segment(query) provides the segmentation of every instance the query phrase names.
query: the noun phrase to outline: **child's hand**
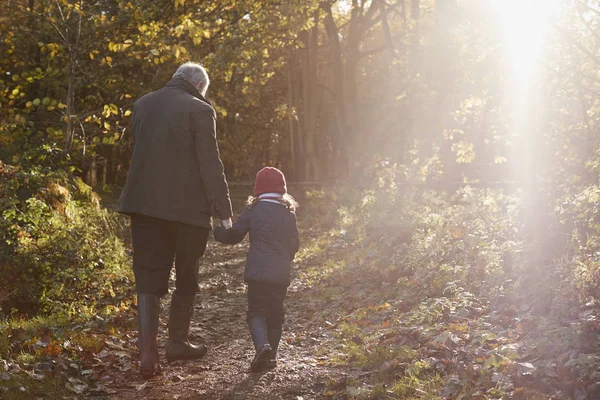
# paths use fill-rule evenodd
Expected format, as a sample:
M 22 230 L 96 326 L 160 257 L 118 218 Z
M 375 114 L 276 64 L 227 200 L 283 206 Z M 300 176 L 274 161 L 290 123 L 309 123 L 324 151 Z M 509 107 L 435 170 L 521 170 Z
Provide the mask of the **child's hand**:
M 226 229 L 230 229 L 232 226 L 232 221 L 230 217 L 229 219 L 223 220 L 221 220 L 221 225 Z

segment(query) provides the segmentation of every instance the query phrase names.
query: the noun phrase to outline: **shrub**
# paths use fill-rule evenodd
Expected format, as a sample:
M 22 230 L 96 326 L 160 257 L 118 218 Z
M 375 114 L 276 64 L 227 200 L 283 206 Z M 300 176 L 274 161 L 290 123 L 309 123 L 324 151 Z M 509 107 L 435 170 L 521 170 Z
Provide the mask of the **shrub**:
M 125 297 L 132 286 L 127 253 L 116 233 L 122 223 L 117 214 L 100 207 L 98 199 L 91 189 L 80 180 L 64 172 L 54 172 L 38 169 L 25 170 L 0 163 L 0 208 L 2 215 L 0 222 L 0 273 L 3 278 L 0 284 L 1 311 L 4 315 L 17 313 L 31 315 L 39 313 L 61 313 L 74 314 L 101 309 L 104 304 L 119 301 L 114 297 Z

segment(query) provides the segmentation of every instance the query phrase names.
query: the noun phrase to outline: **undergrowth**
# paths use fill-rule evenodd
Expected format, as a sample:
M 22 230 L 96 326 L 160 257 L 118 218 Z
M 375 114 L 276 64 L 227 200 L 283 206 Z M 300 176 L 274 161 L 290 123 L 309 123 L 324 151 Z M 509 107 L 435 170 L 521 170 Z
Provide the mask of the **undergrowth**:
M 555 261 L 536 257 L 535 245 L 541 244 L 520 232 L 522 207 L 516 195 L 503 191 L 465 187 L 453 192 L 436 191 L 402 186 L 391 171 L 384 171 L 369 189 L 344 195 L 350 202 L 339 205 L 335 228 L 329 231 L 333 238 L 346 240 L 346 247 L 335 271 L 322 275 L 324 293 L 336 289 L 344 295 L 336 304 L 346 312 L 335 329 L 342 351 L 331 362 L 335 364 L 346 364 L 369 373 L 336 394 L 356 398 L 407 399 L 570 398 L 595 398 L 600 395 L 597 370 L 600 366 L 600 342 L 592 335 L 600 330 L 595 300 L 590 295 L 596 268 L 584 268 L 580 241 L 572 244 L 571 250 Z M 539 237 L 552 237 L 553 219 L 549 218 L 543 229 L 550 231 Z M 564 205 L 559 210 L 564 215 L 578 204 L 569 208 Z M 577 229 L 591 229 L 580 222 Z M 589 237 L 587 245 L 596 243 Z
M 64 172 L 48 171 L 40 168 L 27 170 L 0 164 L 0 275 L 0 374 L 0 393 L 3 398 L 68 398 L 87 386 L 73 377 L 78 375 L 78 365 L 81 360 L 96 354 L 105 347 L 103 336 L 113 333 L 123 322 L 116 321 L 129 313 L 134 296 L 129 254 L 120 236 L 127 230 L 123 218 L 101 206 L 99 197 L 86 184 Z

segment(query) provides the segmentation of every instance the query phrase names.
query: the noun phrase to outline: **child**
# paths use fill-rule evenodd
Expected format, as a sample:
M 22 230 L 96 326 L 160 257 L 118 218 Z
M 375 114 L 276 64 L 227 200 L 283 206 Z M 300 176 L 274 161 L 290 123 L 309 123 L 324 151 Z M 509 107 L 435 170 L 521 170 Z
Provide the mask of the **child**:
M 245 208 L 239 218 L 229 230 L 218 226 L 214 232 L 215 240 L 227 244 L 236 244 L 242 241 L 246 234 L 250 234 L 250 247 L 245 265 L 244 278 L 248 285 L 248 298 L 247 321 L 256 352 L 251 364 L 251 372 L 257 372 L 276 367 L 276 354 L 281 337 L 284 318 L 284 301 L 290 281 L 290 264 L 299 248 L 299 243 L 295 212 L 298 203 L 287 193 L 286 181 L 283 173 L 276 168 L 264 167 L 256 176 L 254 191 L 254 197 L 250 197 Z

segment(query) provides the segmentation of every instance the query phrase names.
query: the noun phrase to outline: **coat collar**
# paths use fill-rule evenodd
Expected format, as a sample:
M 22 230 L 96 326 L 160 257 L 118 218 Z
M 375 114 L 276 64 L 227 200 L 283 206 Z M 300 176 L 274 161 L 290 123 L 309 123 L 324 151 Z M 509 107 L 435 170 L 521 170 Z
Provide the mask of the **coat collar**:
M 211 104 L 205 97 L 201 95 L 199 91 L 191 84 L 185 80 L 180 78 L 174 78 L 169 81 L 164 87 L 173 87 L 181 89 L 193 96 L 207 103 L 207 104 Z
M 283 196 L 282 194 L 273 192 L 268 192 L 270 193 L 264 193 L 258 196 L 259 199 L 266 198 L 264 197 L 273 198 L 282 198 Z
M 258 200 L 262 202 L 268 202 L 283 205 L 282 201 L 283 195 L 282 195 L 278 193 L 265 193 L 258 196 Z

